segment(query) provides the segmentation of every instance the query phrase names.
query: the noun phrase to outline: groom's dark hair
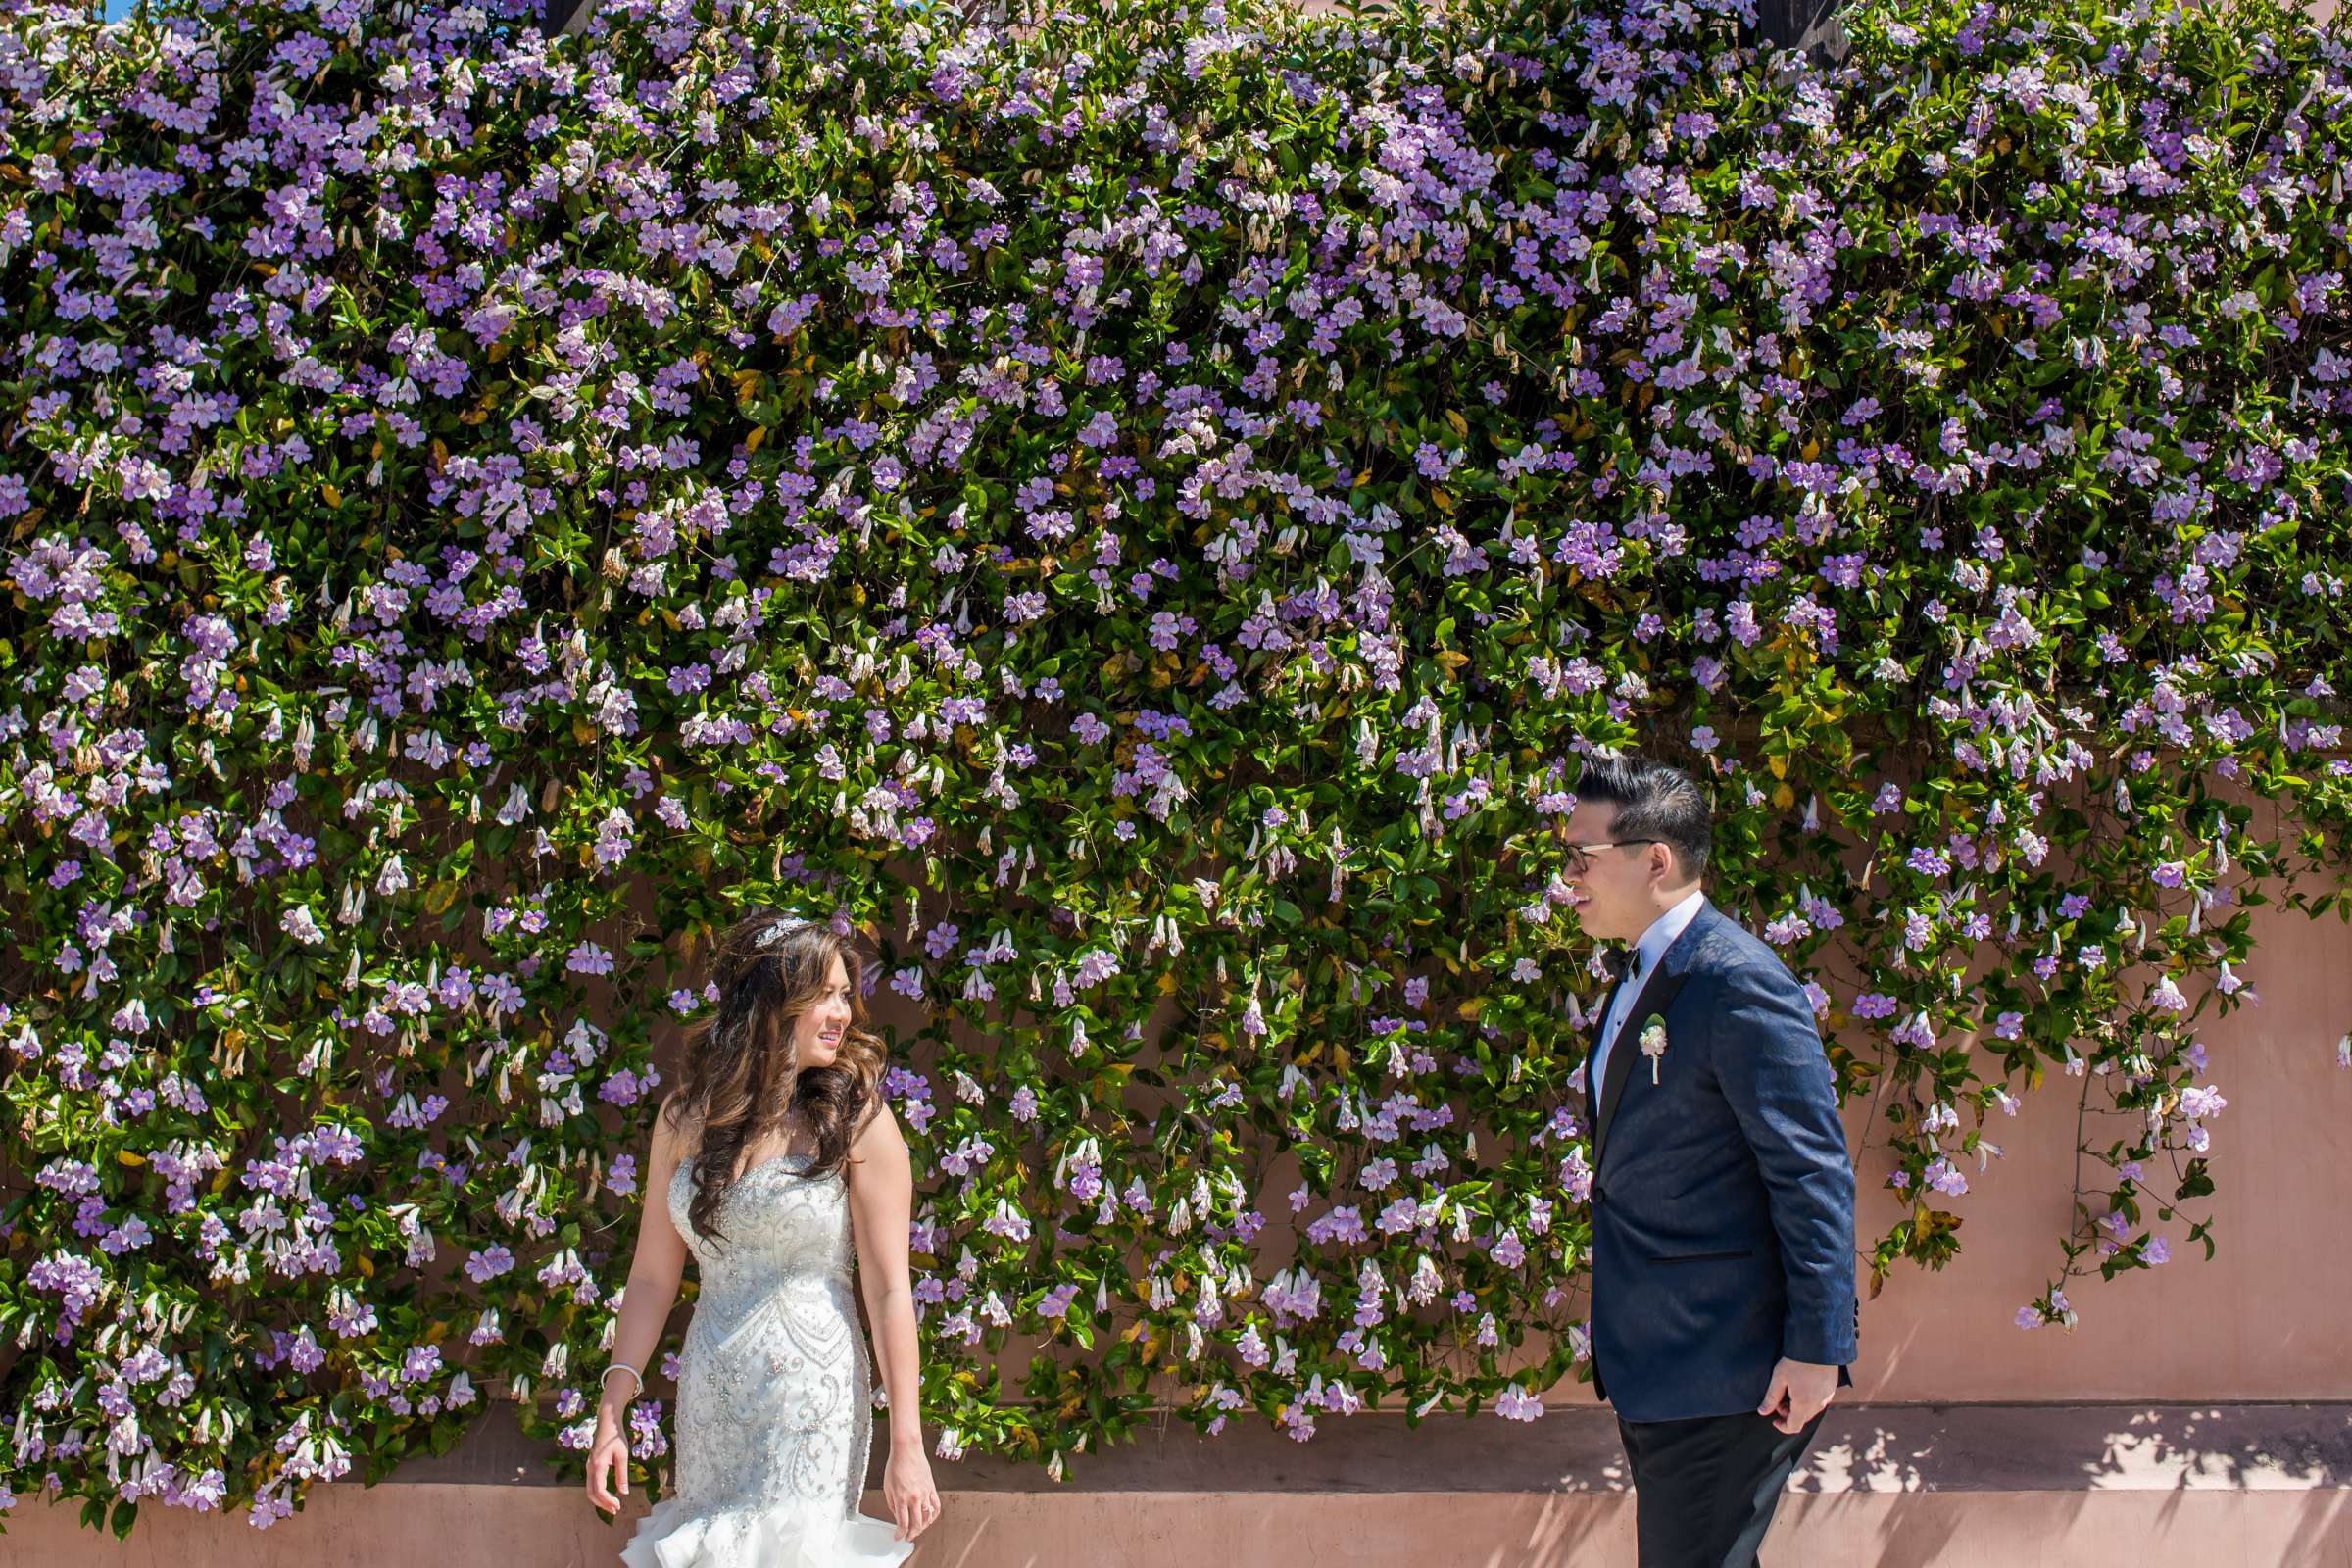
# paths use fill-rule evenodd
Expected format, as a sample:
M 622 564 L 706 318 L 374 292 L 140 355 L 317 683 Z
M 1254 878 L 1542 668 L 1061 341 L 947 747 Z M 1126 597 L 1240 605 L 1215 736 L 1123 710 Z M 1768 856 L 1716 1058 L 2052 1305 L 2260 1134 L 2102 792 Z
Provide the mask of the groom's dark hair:
M 1641 757 L 1622 755 L 1590 755 L 1574 792 L 1579 800 L 1616 805 L 1611 836 L 1620 840 L 1649 838 L 1670 845 L 1680 867 L 1690 878 L 1703 874 L 1711 840 L 1710 810 L 1705 795 L 1687 773 L 1668 764 Z

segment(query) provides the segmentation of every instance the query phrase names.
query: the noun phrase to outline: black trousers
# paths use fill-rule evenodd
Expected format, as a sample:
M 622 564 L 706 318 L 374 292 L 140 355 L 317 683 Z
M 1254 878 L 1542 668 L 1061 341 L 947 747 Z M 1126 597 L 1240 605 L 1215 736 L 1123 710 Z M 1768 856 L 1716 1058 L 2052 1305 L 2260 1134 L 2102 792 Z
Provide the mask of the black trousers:
M 1793 1467 L 1818 1431 L 1827 1409 L 1794 1435 L 1783 1433 L 1769 1418 L 1749 1413 L 1656 1422 L 1618 1422 L 1636 1489 L 1640 1568 L 1759 1568 L 1758 1547 L 1769 1527 Z

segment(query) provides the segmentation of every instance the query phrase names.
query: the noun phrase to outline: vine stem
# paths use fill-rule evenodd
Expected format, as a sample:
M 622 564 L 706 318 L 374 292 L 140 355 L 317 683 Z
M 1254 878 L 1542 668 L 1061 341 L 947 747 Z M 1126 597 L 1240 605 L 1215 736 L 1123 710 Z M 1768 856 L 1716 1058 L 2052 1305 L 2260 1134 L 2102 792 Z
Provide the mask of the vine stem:
M 2073 1176 L 2073 1210 L 2070 1216 L 2069 1241 L 2087 1235 L 2093 1228 L 2087 1220 L 2087 1208 L 2083 1199 L 2084 1189 L 2082 1160 L 2085 1152 L 2084 1130 L 2093 1074 L 2086 1059 L 2078 1103 L 2075 1152 Z M 2074 1279 L 2084 1273 L 2071 1254 L 2061 1276 L 2062 1281 Z

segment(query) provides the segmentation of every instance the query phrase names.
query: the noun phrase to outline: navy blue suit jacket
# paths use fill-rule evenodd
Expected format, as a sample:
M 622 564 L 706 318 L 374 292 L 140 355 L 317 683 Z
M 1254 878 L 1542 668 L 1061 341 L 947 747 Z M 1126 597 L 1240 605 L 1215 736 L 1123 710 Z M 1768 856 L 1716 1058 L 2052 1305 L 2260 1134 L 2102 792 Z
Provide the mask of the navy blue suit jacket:
M 1592 1352 L 1596 1390 L 1628 1421 L 1659 1421 L 1755 1411 L 1780 1357 L 1838 1367 L 1848 1385 L 1858 1330 L 1854 1231 L 1855 1189 L 1834 1081 L 1804 990 L 1768 945 L 1705 901 L 1649 973 L 1607 1054 L 1604 1084 L 1587 1084 L 1588 1124 L 1592 1128 Z M 1651 1015 L 1662 1017 L 1667 1043 L 1654 1067 L 1638 1040 Z

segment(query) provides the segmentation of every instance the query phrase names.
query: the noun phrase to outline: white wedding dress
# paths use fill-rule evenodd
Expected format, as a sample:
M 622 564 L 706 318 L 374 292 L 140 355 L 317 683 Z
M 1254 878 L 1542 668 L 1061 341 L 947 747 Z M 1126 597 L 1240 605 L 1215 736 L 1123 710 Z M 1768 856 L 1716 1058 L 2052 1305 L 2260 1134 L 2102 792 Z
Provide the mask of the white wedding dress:
M 914 1543 L 895 1541 L 893 1524 L 859 1512 L 873 1428 L 869 1372 L 853 1292 L 851 1232 L 846 1183 L 839 1171 L 812 1181 L 798 1173 L 809 1156 L 786 1153 L 754 1165 L 727 1193 L 718 1219 L 725 1241 L 708 1240 L 691 1230 L 692 1163 L 682 1159 L 666 1194 L 670 1217 L 698 1263 L 702 1288 L 685 1337 L 675 1410 L 676 1492 L 654 1506 L 621 1551 L 627 1568 L 861 1568 L 902 1563 Z

